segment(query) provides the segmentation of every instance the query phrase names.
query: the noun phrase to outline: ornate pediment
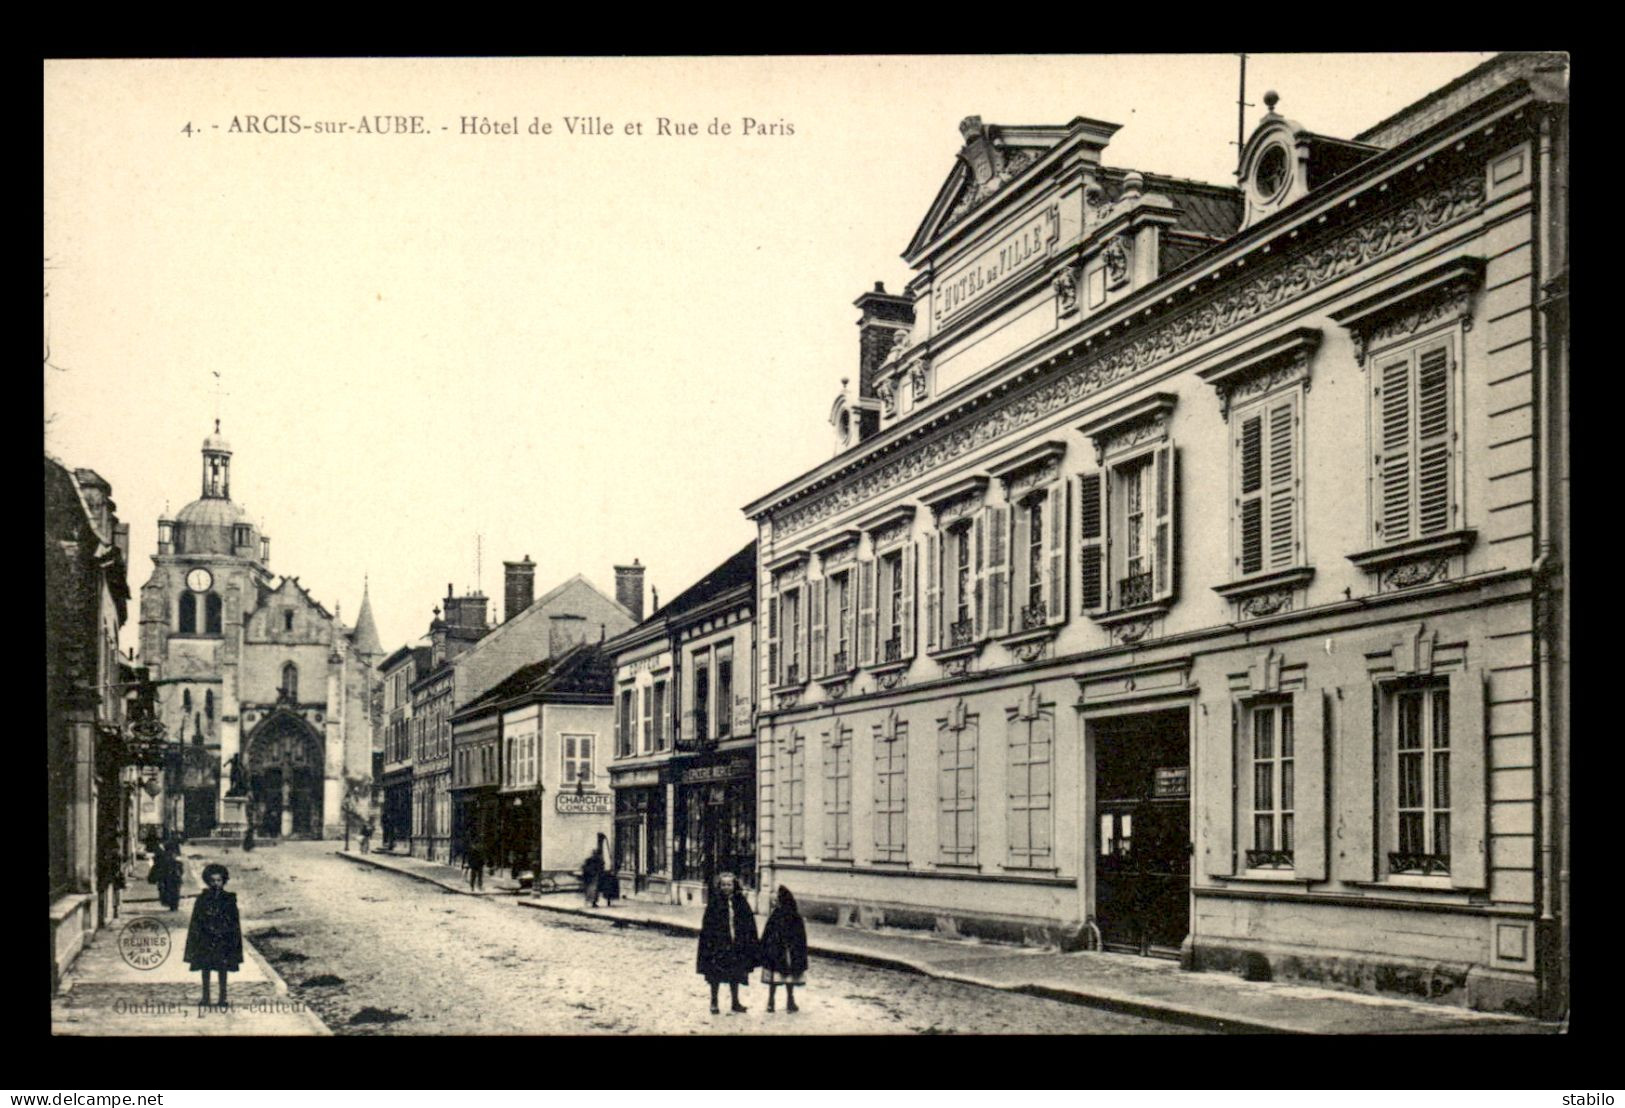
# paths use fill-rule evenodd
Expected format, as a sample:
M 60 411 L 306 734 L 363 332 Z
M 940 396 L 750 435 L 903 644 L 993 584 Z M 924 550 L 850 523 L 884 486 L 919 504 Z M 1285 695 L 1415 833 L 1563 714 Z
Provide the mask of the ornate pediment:
M 1331 318 L 1348 329 L 1354 342 L 1357 363 L 1364 367 L 1369 351 L 1391 341 L 1405 339 L 1438 322 L 1446 320 L 1459 322 L 1464 330 L 1471 330 L 1473 296 L 1482 283 L 1485 264 L 1481 258 L 1468 256 L 1450 260 L 1355 303 L 1331 312 Z

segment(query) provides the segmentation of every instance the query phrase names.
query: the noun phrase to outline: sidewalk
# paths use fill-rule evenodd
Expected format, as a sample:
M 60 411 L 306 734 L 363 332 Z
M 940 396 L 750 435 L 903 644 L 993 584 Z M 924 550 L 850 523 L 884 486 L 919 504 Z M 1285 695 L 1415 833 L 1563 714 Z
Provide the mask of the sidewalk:
M 91 937 L 52 998 L 52 1034 L 72 1036 L 246 1035 L 303 1036 L 332 1034 L 302 1002 L 289 997 L 287 984 L 245 937 L 244 960 L 239 971 L 228 975 L 229 1009 L 198 1007 L 202 974 L 190 972 L 183 954 L 194 898 L 201 887 L 193 876 L 193 887 L 183 895 L 178 912 L 162 909 L 152 885 L 132 881 L 118 918 Z M 145 933 L 146 943 L 141 946 L 158 965 L 140 969 L 121 953 L 120 937 L 126 937 L 125 950 L 136 950 L 129 937 Z M 243 919 L 243 930 L 249 932 L 258 921 Z M 188 856 L 188 871 L 201 869 Z
M 1558 1033 L 1556 1024 L 1346 991 L 1269 982 L 1250 982 L 1225 974 L 1184 972 L 1173 961 L 1094 952 L 1063 954 L 1045 950 L 926 937 L 906 932 L 847 928 L 808 922 L 807 931 L 811 954 L 917 973 L 936 978 L 1023 993 L 1114 1010 L 1209 1030 L 1269 1034 Z M 684 935 L 698 934 L 701 921 L 700 908 L 621 899 L 614 908 L 587 908 L 578 893 L 564 892 L 514 898 L 519 907 L 648 927 Z M 351 861 L 386 868 L 460 892 L 467 892 L 454 867 L 390 856 L 346 855 Z
M 450 892 L 466 895 L 501 896 L 513 897 L 521 892 L 521 883 L 507 876 L 498 876 L 490 870 L 485 871 L 482 891 L 470 890 L 466 871 L 460 867 L 401 854 L 373 852 L 363 854 L 358 851 L 347 852 L 337 849 L 337 856 L 354 863 L 388 869 L 427 883 L 437 885 Z

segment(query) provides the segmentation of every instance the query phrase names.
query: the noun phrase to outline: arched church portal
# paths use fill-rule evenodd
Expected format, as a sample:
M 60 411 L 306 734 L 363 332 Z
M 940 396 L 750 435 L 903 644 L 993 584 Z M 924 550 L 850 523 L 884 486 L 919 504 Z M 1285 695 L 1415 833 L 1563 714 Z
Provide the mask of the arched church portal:
M 321 838 L 322 827 L 323 781 L 323 745 L 320 737 L 310 725 L 292 712 L 284 710 L 271 714 L 252 731 L 245 746 L 251 793 L 251 817 L 257 834 L 264 837 Z

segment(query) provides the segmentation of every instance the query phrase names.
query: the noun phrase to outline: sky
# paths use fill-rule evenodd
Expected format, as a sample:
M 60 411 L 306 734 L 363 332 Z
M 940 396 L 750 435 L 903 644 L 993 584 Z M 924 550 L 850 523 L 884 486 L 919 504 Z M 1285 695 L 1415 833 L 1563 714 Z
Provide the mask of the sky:
M 1236 54 L 1075 56 L 458 60 L 58 61 L 44 64 L 44 448 L 52 456 L 103 475 L 131 532 L 133 589 L 149 577 L 158 519 L 200 495 L 200 445 L 217 415 L 234 451 L 231 493 L 271 538 L 271 564 L 353 623 L 366 581 L 385 650 L 421 637 L 447 589 L 483 588 L 500 619 L 503 560 L 533 559 L 537 594 L 578 573 L 613 595 L 613 566 L 639 560 L 662 598 L 674 596 L 754 537 L 742 506 L 834 454 L 829 407 L 858 362 L 855 298 L 879 281 L 898 293 L 911 275 L 900 255 L 953 165 L 966 115 L 997 124 L 1062 124 L 1081 115 L 1122 125 L 1102 156 L 1106 165 L 1234 185 L 1239 64 Z M 1264 90 L 1279 92 L 1278 112 L 1319 133 L 1349 138 L 1490 57 L 1483 53 L 1247 56 L 1247 131 L 1262 117 Z

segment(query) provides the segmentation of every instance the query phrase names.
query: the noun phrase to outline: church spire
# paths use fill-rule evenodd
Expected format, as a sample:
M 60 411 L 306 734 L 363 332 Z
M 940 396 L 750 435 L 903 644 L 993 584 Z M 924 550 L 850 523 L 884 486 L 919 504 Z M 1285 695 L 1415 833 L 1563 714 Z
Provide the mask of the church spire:
M 364 591 L 360 610 L 351 639 L 358 653 L 368 661 L 382 656 L 384 652 L 376 628 L 370 602 L 369 581 L 364 576 Z

